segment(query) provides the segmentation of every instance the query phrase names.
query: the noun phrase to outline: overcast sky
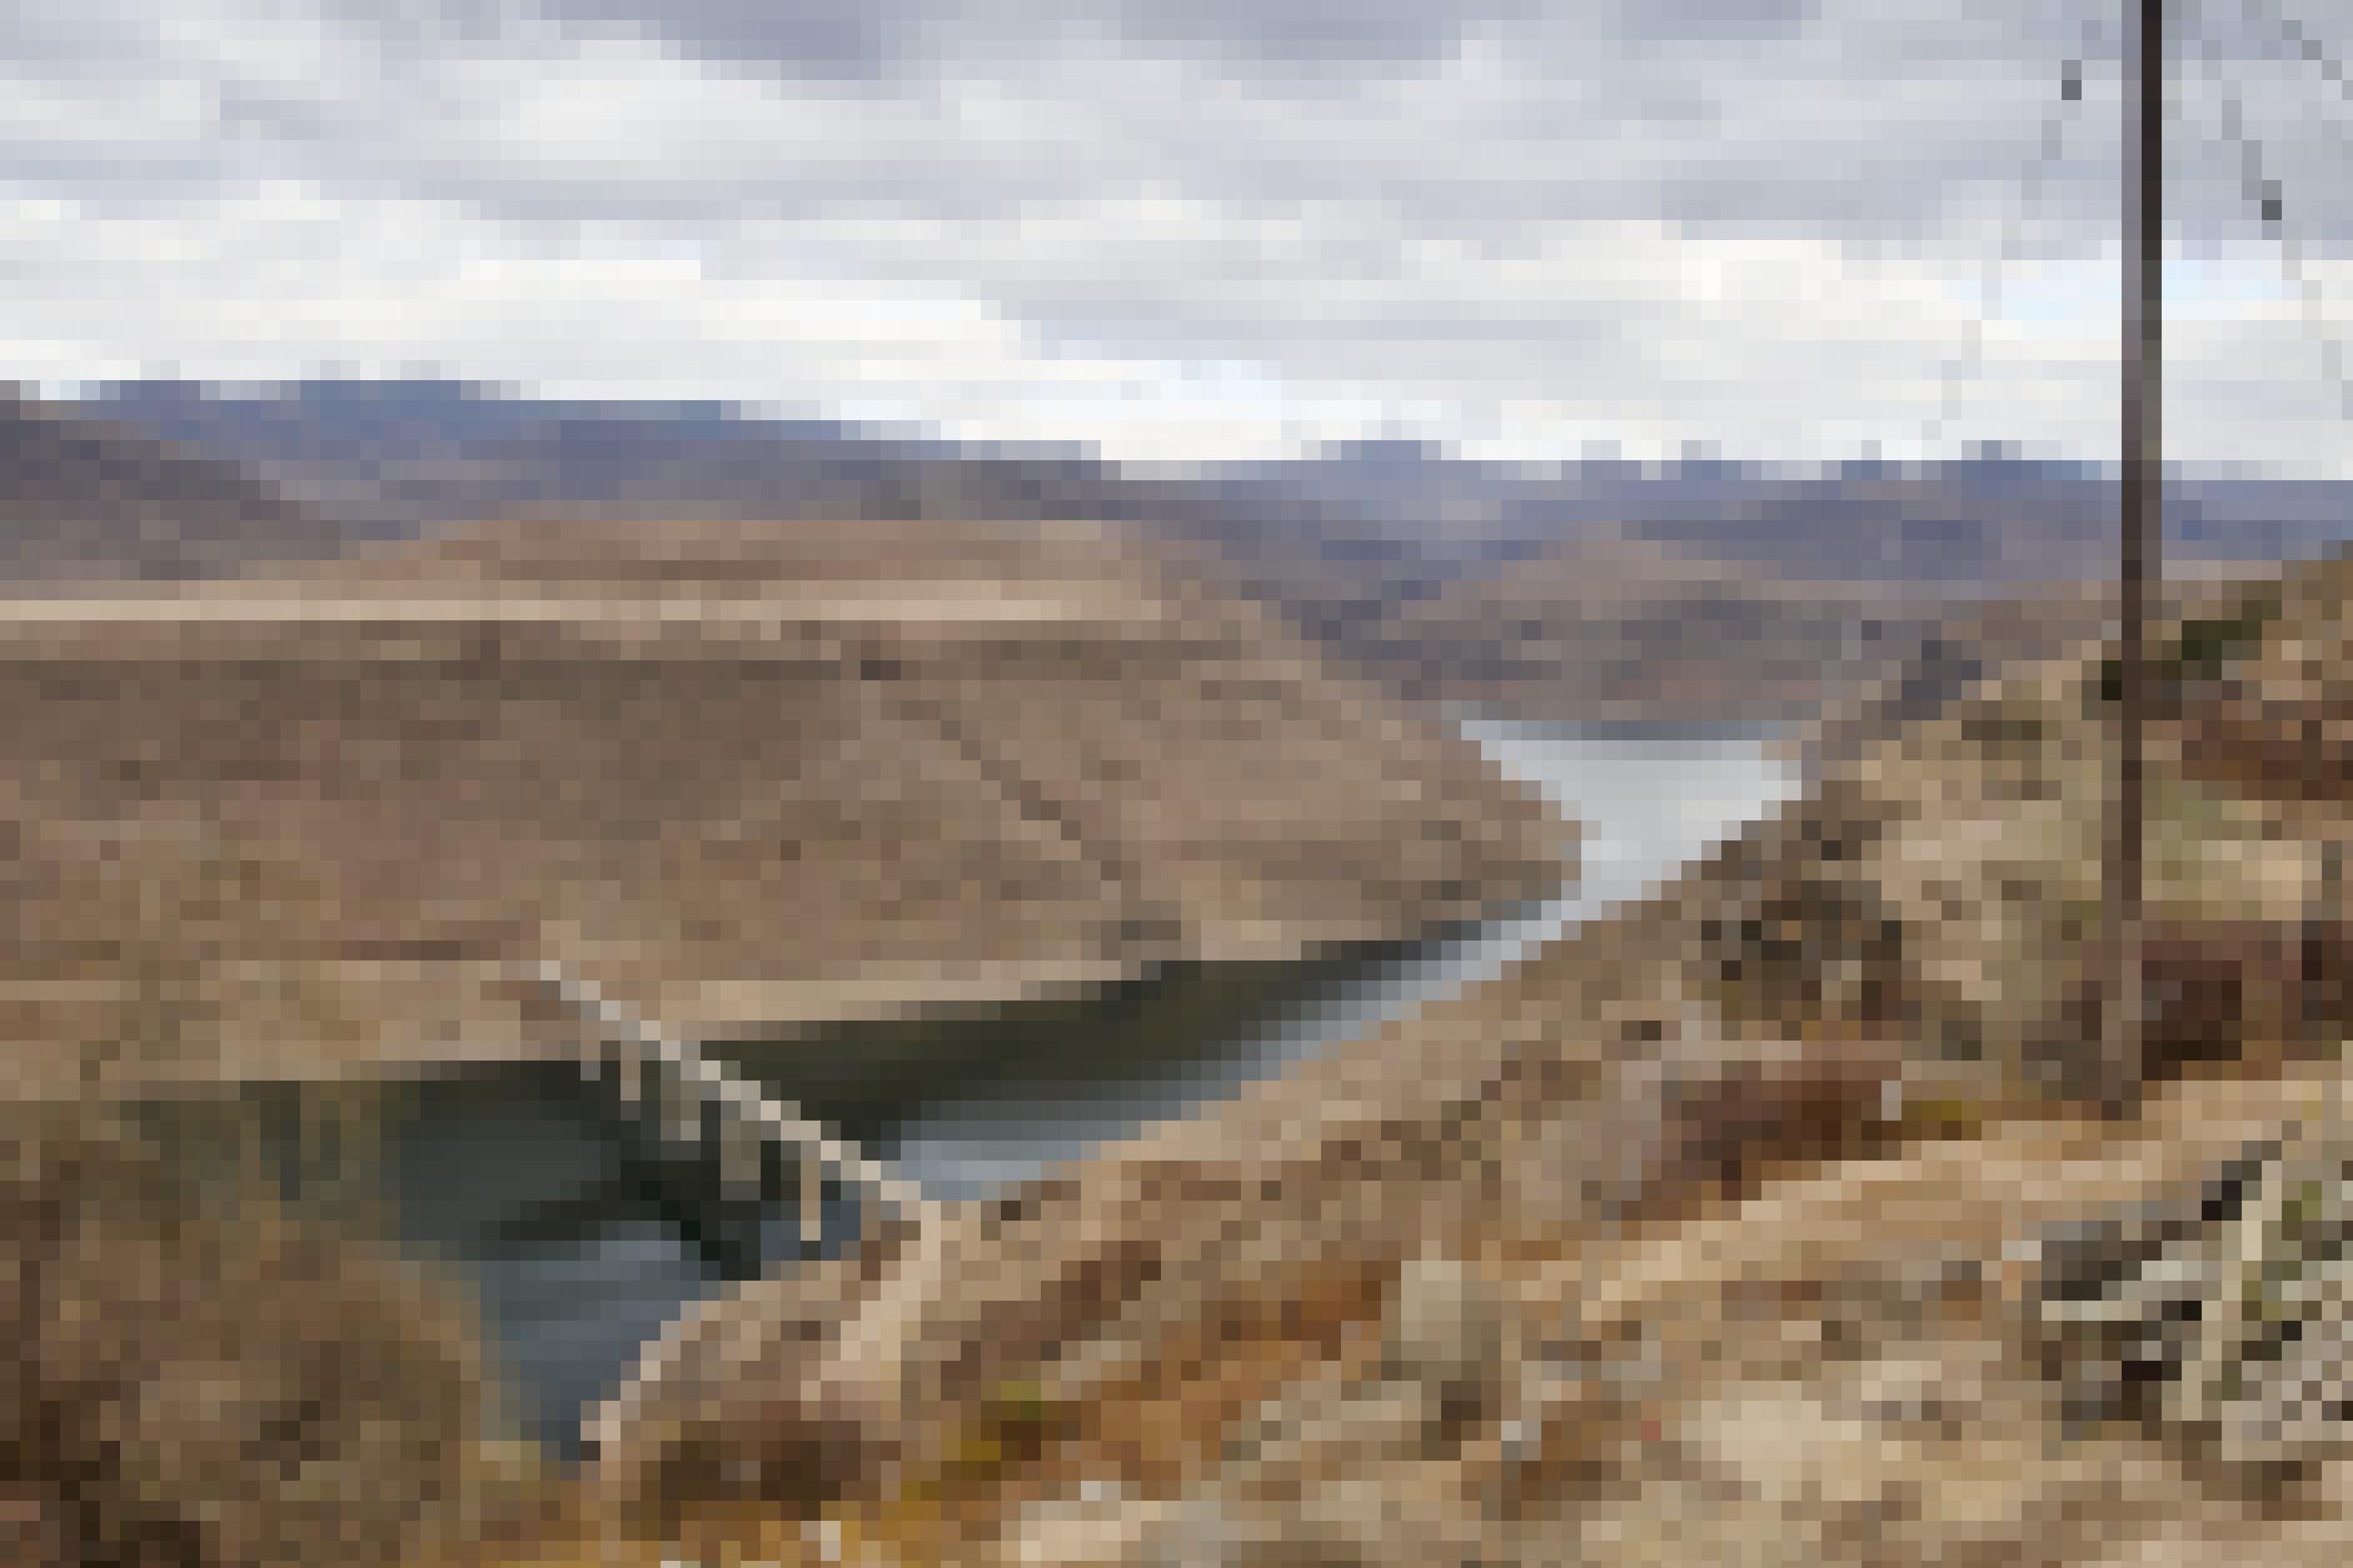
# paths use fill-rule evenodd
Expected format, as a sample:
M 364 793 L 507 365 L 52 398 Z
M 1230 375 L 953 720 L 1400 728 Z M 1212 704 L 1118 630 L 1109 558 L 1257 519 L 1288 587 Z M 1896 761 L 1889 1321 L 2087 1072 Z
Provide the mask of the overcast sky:
M 1408 434 L 1485 454 L 1558 458 L 1605 448 L 1803 460 L 1996 440 L 2101 458 L 2114 448 L 2118 33 L 2094 38 L 2084 92 L 2036 185 L 2037 148 L 2086 16 L 2120 15 L 2121 0 L 341 0 L 301 5 L 222 0 L 15 0 L 0 7 L 0 260 L 12 309 L 0 376 L 57 388 L 138 374 L 258 380 L 329 374 L 462 375 L 555 395 L 715 397 L 993 440 L 1087 441 L 1115 458 L 1254 456 L 1374 433 Z M 2311 467 L 2348 445 L 2316 319 L 2353 348 L 2353 205 L 2340 197 L 2353 102 L 2278 34 L 2281 5 L 2343 62 L 2353 26 L 2318 0 L 2191 0 L 2213 19 L 2184 58 L 2169 442 L 2183 459 Z M 2232 92 L 2286 194 L 2285 228 L 2320 291 L 2315 318 L 2239 196 L 2245 170 L 2223 130 Z M 1979 327 L 1991 261 L 2008 249 L 1996 312 Z M 1979 363 L 1941 416 L 1948 366 Z

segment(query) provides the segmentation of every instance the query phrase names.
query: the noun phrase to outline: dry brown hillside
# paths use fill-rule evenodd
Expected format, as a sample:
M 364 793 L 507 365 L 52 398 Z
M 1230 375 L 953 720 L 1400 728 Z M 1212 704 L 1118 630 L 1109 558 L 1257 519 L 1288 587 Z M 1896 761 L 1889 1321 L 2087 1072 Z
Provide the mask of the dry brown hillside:
M 1532 717 L 1589 721 L 1787 718 L 1812 713 L 1904 650 L 1945 611 L 1930 599 L 1872 584 L 1801 582 L 1639 540 L 1600 537 L 1516 563 L 1508 571 L 1447 583 L 1428 596 L 1399 600 L 1347 634 L 1347 647 L 1369 668 L 1422 696 L 1487 704 Z
M 1400 938 L 1556 884 L 1565 833 L 1540 805 L 1493 776 L 1467 744 L 1334 677 L 1256 613 L 1180 591 L 1090 534 L 864 524 L 841 529 L 560 523 L 506 526 L 288 574 L 104 597 L 0 603 L 0 786 L 16 844 L 0 923 L 0 994 L 25 1086 L 70 1089 L 81 1054 L 142 1034 L 186 1071 L 295 1077 L 371 1056 L 404 1059 L 514 1048 L 514 1016 L 491 983 L 514 960 L 554 958 L 681 1033 L 766 1033 L 802 1021 L 1103 980 L 1153 960 L 1293 954 L 1312 944 Z
M 447 1540 L 470 1541 L 539 1487 L 529 1456 L 504 1433 L 465 1300 L 328 1225 L 281 1207 L 261 1186 L 222 1174 L 203 1182 L 105 1119 L 12 1102 L 0 1107 L 0 1234 L 6 1237 L 6 1284 L 0 1288 L 0 1561 L 32 1568 L 117 1563 L 163 1568 L 241 1568 L 297 1563 L 398 1564 Z
M 2096 580 L 2006 581 L 2000 585 L 1810 579 L 1657 542 L 1599 532 L 1489 574 L 1466 575 L 1341 621 L 1335 644 L 1369 671 L 1420 697 L 1473 703 L 1537 720 L 1830 722 L 1835 745 L 1861 725 L 1882 731 L 1945 702 L 1960 685 L 2025 662 L 2049 658 L 2101 632 L 2105 591 Z M 2171 594 L 2188 614 L 2224 579 L 2249 568 L 2193 560 L 2175 564 Z
M 1448 734 L 1396 719 L 1248 612 L 1202 598 L 1082 533 L 545 525 L 498 529 L 268 578 L 0 603 L 0 1562 L 222 1567 L 415 1561 L 447 1545 L 534 1538 L 564 1488 L 512 1442 L 463 1296 L 371 1249 L 366 1196 L 309 1192 L 290 1210 L 262 1173 L 258 1115 L 197 1096 L 178 1124 L 254 1159 L 170 1162 L 124 1108 L 173 1083 L 345 1077 L 305 1124 L 357 1150 L 381 1123 L 372 1077 L 529 1047 L 516 961 L 554 958 L 682 1032 L 723 1033 L 1103 979 L 1157 959 L 1293 954 L 1314 943 L 1401 937 L 1556 885 L 1567 829 Z
M 779 1559 L 1126 1563 L 2316 1562 L 2346 1551 L 2353 1376 L 2345 1334 L 2353 1230 L 2341 975 L 2353 950 L 2323 868 L 2348 826 L 2337 755 L 2348 567 L 2328 564 L 2171 627 L 2152 828 L 2151 1079 L 2145 1100 L 2112 1120 L 2069 1100 L 2082 938 L 2095 926 L 2103 671 L 2092 658 L 2034 667 L 1889 737 L 1646 905 L 1598 923 L 1481 986 L 1237 1100 L 819 1273 L 745 1287 L 654 1354 L 610 1426 L 597 1476 L 617 1539 L 734 1541 Z

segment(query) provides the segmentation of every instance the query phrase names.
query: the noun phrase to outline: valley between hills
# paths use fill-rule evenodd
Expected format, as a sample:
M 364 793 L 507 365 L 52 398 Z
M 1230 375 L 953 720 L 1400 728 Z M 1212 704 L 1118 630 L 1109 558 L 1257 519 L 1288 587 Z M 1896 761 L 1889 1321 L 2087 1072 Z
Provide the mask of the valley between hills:
M 1157 967 L 1269 964 L 1452 927 L 1554 890 L 1575 869 L 1578 833 L 1397 683 L 1173 544 L 1140 545 L 1127 524 L 855 515 L 830 527 L 712 516 L 582 517 L 519 512 L 199 566 L 99 561 L 0 605 L 1 777 L 12 847 L 0 922 L 0 1009 L 15 1049 L 0 1210 L 21 1246 L 0 1310 L 0 1521 L 28 1563 L 1150 1563 L 2333 1561 L 2348 1548 L 2346 1027 L 2347 563 L 2248 565 L 2184 598 L 2168 621 L 2155 758 L 2147 1082 L 2114 1116 L 2084 1102 L 2081 1055 L 2111 704 L 2099 650 L 2069 629 L 1909 690 L 1892 679 L 1815 735 L 1807 790 L 1643 899 L 1224 1102 L 1002 1193 L 871 1226 L 835 1254 L 716 1290 L 649 1345 L 575 1467 L 516 1435 L 472 1301 L 369 1228 L 370 1205 L 314 1202 L 251 1166 L 177 1167 L 142 1134 L 142 1106 L 211 1107 L 237 1148 L 244 1087 L 291 1083 L 333 1136 L 364 1142 L 400 1081 L 557 1050 L 503 977 L 554 961 L 675 1035 L 790 1052 L 797 1025 L 1085 990 Z M 1728 617 L 1738 576 L 1641 548 L 1626 556 Z M 127 447 L 58 475 L 165 476 L 187 455 Z

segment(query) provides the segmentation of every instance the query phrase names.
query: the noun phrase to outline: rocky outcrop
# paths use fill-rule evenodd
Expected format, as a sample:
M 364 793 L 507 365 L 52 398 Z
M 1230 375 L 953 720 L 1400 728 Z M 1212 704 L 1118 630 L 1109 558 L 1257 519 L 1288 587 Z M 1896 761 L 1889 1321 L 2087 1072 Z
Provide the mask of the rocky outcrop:
M 1503 1332 L 1473 1279 L 1430 1245 L 1651 1223 L 1746 1192 L 1778 1166 L 1831 1157 L 1894 1113 L 1901 1061 L 1866 1046 L 1747 1046 L 1634 1010 L 1619 1035 L 1592 1038 L 1582 1061 L 1547 1065 L 1537 1046 L 1446 1064 L 1442 1053 L 1402 1062 L 1371 1048 L 1263 1088 L 1209 1122 L 1186 1125 L 995 1203 L 951 1207 L 934 1228 L 880 1237 L 860 1259 L 808 1278 L 766 1280 L 705 1308 L 654 1351 L 608 1420 L 597 1466 L 606 1492 L 634 1506 L 787 1496 L 789 1477 L 762 1469 L 760 1454 L 799 1452 L 828 1429 L 835 1454 L 867 1453 L 874 1468 L 828 1485 L 852 1494 L 886 1473 L 944 1464 L 957 1428 L 942 1412 L 969 1408 L 1009 1380 L 1039 1386 L 1062 1409 L 1139 1401 L 1156 1413 L 1140 1429 L 1163 1433 L 1196 1426 L 1238 1389 L 1192 1387 L 1208 1362 L 1246 1353 L 1219 1342 L 1219 1324 L 1277 1347 L 1303 1333 L 1333 1352 L 1359 1328 L 1373 1331 L 1394 1374 L 1430 1386 L 1440 1405 L 1486 1406 L 1484 1362 L 1501 1350 L 1455 1344 Z M 790 1492 L 814 1509 L 826 1496 Z
M 1509 1224 L 1396 1236 L 1385 1267 L 1355 1277 L 1327 1266 L 1349 1251 L 1345 1227 L 1229 1250 L 1217 1287 L 1164 1275 L 1177 1308 L 1071 1314 L 964 1390 L 941 1383 L 923 1412 L 947 1449 L 899 1446 L 884 1468 L 801 1494 L 754 1491 L 766 1507 L 828 1521 L 807 1529 L 912 1548 L 915 1561 L 1096 1563 L 1617 1560 L 1714 1563 L 1736 1548 L 1789 1563 L 1914 1560 L 2106 1562 L 2105 1553 L 2213 1550 L 2225 1540 L 2262 1561 L 2314 1550 L 2347 1485 L 2337 1296 L 2344 1173 L 2311 1152 L 2346 1089 L 2334 1065 L 2264 1080 L 2181 1083 L 2158 1092 L 2134 1121 L 2022 1121 L 1982 1139 L 1922 1143 L 1903 1153 L 1788 1168 L 1742 1203 L 1674 1208 L 1668 1220 L 1541 1238 Z M 1016 1387 L 1033 1410 L 1029 1447 L 972 1447 Z M 682 1470 L 632 1472 L 670 1485 L 754 1450 L 703 1430 Z M 799 1429 L 790 1399 L 736 1429 L 744 1443 Z

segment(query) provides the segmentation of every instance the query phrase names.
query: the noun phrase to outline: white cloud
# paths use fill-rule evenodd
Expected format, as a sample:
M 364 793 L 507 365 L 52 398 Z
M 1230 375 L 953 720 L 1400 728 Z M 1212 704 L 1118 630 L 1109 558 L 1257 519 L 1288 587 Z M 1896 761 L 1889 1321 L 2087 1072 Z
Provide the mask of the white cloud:
M 2024 257 L 1944 440 L 2045 440 L 2100 457 L 2112 442 L 2114 308 L 2099 192 L 2115 159 L 2113 87 L 2097 68 L 2042 211 L 2005 209 L 2072 37 L 2026 0 L 1956 11 L 1825 0 L 1812 27 L 1778 26 L 1712 45 L 1694 32 L 1720 5 L 1496 8 L 1458 31 L 1416 5 L 1366 12 L 1394 36 L 1341 40 L 1317 70 L 1293 69 L 1321 35 L 1279 6 L 1254 23 L 1220 5 L 1127 31 L 897 2 L 849 17 L 872 56 L 812 76 L 713 58 L 712 40 L 748 33 L 760 11 L 705 5 L 700 55 L 646 28 L 569 31 L 523 12 L 395 29 L 377 16 L 217 0 L 40 0 L 16 68 L 0 74 L 0 261 L 20 310 L 0 374 L 54 383 L 155 370 L 237 380 L 421 367 L 572 394 L 705 396 L 899 418 L 982 439 L 1094 440 L 1114 455 L 1227 456 L 1400 424 L 1489 450 L 1557 457 L 1602 437 L 1639 453 L 1705 439 L 1735 454 L 1800 459 L 1915 446 L 1942 406 L 1941 372 L 1970 339 L 1982 258 L 2007 242 Z M 2261 252 L 2218 227 L 2175 339 L 2172 442 L 2184 455 L 2272 461 L 2336 447 L 2336 405 L 2299 301 L 2260 285 Z M 2282 71 L 2255 76 L 2250 110 L 2316 205 L 2294 214 L 2324 258 L 2336 226 Z M 2235 165 L 2193 114 L 2192 218 L 2236 198 Z M 2327 266 L 2328 297 L 2353 309 L 2353 277 Z

